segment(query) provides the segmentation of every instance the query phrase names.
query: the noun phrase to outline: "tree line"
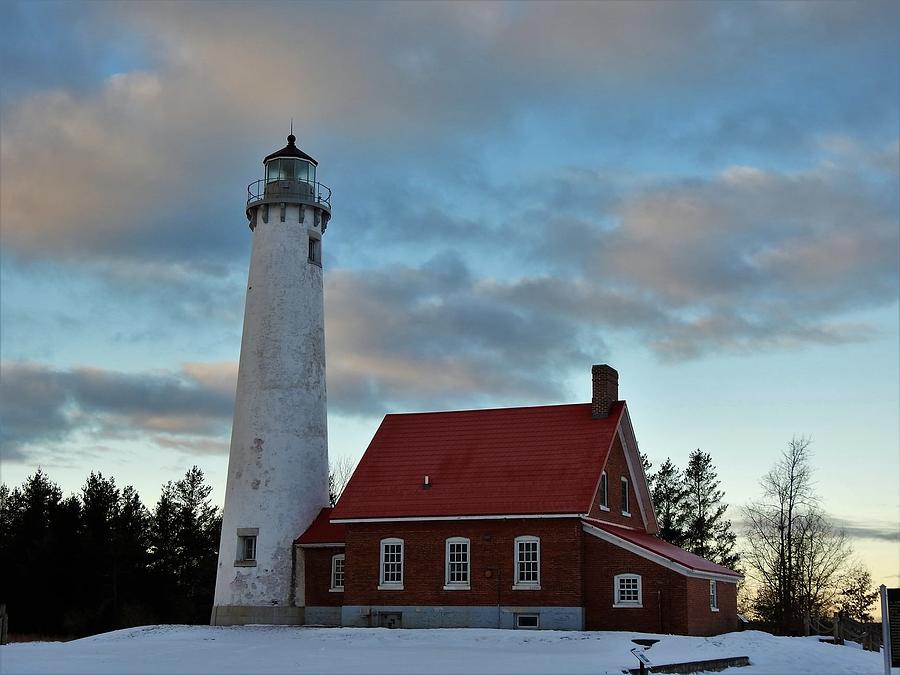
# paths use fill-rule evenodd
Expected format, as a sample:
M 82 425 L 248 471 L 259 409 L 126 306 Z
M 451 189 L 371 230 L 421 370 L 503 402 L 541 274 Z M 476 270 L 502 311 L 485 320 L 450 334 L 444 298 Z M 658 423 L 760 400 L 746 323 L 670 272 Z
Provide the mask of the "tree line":
M 802 634 L 806 617 L 830 616 L 835 611 L 863 623 L 872 621 L 871 609 L 878 595 L 869 572 L 862 563 L 854 558 L 852 547 L 844 534 L 826 514 L 814 489 L 811 443 L 808 438 L 794 438 L 772 468 L 760 479 L 761 497 L 740 509 L 742 524 L 740 541 L 731 520 L 726 517 L 727 507 L 711 455 L 698 449 L 689 455 L 687 466 L 682 470 L 668 457 L 654 473 L 649 458 L 642 456 L 658 521 L 660 538 L 719 564 L 744 573 L 747 581 L 741 595 L 743 610 L 752 618 L 774 632 L 785 634 Z
M 733 529 L 732 522 L 726 516 L 728 506 L 724 501 L 724 495 L 715 465 L 710 454 L 697 449 L 689 455 L 687 466 L 682 470 L 668 456 L 656 472 L 650 472 L 652 465 L 646 456 L 642 457 L 659 525 L 659 537 L 690 552 L 729 568 L 739 570 L 740 557 L 736 550 L 737 537 Z
M 0 566 L 3 570 L 0 603 L 6 603 L 10 619 L 10 632 L 81 636 L 123 627 L 156 623 L 208 623 L 213 599 L 221 518 L 220 510 L 210 503 L 211 486 L 206 483 L 202 471 L 195 465 L 179 480 L 166 482 L 153 509 L 146 508 L 133 486 L 118 487 L 114 478 L 92 471 L 78 494 L 66 496 L 41 468 L 14 489 L 0 485 Z

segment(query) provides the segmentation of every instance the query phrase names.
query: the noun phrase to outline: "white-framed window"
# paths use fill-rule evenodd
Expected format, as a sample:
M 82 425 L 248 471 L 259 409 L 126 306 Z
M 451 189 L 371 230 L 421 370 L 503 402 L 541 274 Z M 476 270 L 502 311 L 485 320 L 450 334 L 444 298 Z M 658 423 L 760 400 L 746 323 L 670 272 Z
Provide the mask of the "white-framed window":
M 632 574 L 622 574 L 614 576 L 614 607 L 642 607 L 642 581 L 640 575 Z
M 709 583 L 710 605 L 711 610 L 715 612 L 719 611 L 718 605 L 717 588 L 717 582 L 714 580 L 710 580 Z
M 629 491 L 629 482 L 627 478 L 623 477 L 621 479 L 621 487 L 622 493 L 621 497 L 622 515 L 630 516 Z
M 256 566 L 257 546 L 258 528 L 237 528 L 237 541 L 235 559 L 235 566 L 251 567 Z
M 515 614 L 516 624 L 516 629 L 539 629 L 539 615 L 535 613 L 529 614 Z
M 256 548 L 257 536 L 255 535 L 239 536 L 240 547 L 239 545 L 239 560 L 244 561 L 255 561 L 256 557 Z
M 470 540 L 462 537 L 447 538 L 445 545 L 445 590 L 470 590 Z
M 337 554 L 332 557 L 330 590 L 335 591 L 344 591 L 345 567 L 345 554 Z
M 538 537 L 532 536 L 520 536 L 515 539 L 515 582 L 514 589 L 540 589 L 540 541 Z
M 380 545 L 380 582 L 378 588 L 382 590 L 403 590 L 403 564 L 404 544 L 403 539 L 389 538 L 381 540 Z
M 601 510 L 609 511 L 608 500 L 608 478 L 607 473 L 603 471 L 600 478 L 599 499 L 599 506 Z

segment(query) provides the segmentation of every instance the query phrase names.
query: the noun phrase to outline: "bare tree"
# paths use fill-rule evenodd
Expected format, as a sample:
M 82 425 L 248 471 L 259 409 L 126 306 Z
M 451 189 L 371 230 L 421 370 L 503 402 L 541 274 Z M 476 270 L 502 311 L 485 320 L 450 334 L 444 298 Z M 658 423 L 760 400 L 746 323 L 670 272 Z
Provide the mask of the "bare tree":
M 356 464 L 348 455 L 342 455 L 330 462 L 329 479 L 329 497 L 331 505 L 334 506 L 337 502 L 355 470 Z
M 758 617 L 772 623 L 784 633 L 798 633 L 802 628 L 804 615 L 821 613 L 834 605 L 842 568 L 850 550 L 842 531 L 838 533 L 819 507 L 814 488 L 811 463 L 810 439 L 794 437 L 776 465 L 761 479 L 763 498 L 744 507 L 744 515 L 747 525 L 746 539 L 747 545 L 742 557 L 746 564 L 749 577 L 755 583 L 754 610 Z

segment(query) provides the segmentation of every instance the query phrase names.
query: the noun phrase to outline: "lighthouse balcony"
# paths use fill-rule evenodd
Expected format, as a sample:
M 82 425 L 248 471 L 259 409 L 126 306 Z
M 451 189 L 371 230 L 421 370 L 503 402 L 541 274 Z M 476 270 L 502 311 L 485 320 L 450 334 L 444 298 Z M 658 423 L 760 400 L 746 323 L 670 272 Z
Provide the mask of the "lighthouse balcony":
M 269 178 L 259 179 L 249 184 L 248 189 L 247 210 L 264 203 L 286 202 L 293 203 L 305 203 L 317 206 L 331 212 L 331 189 L 323 184 L 312 180 L 293 178 Z

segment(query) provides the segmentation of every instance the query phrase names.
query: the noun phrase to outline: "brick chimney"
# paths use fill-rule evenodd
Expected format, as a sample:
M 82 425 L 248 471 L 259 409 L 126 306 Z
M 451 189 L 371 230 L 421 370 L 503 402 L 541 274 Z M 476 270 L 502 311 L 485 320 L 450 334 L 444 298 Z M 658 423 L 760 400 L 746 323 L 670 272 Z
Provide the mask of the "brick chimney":
M 607 417 L 613 404 L 618 400 L 618 372 L 609 365 L 592 365 L 592 418 L 597 419 L 602 419 Z

